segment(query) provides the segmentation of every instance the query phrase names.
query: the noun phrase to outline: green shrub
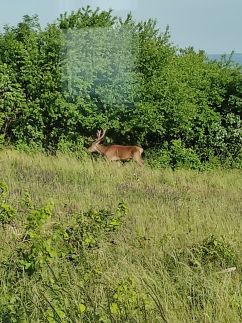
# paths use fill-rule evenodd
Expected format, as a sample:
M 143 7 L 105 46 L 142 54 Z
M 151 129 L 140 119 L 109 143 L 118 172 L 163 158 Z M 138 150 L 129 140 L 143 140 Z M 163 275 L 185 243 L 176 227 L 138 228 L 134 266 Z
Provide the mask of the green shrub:
M 170 149 L 171 159 L 171 163 L 174 168 L 178 168 L 182 167 L 190 169 L 201 169 L 202 165 L 199 157 L 195 151 L 191 148 L 186 148 L 182 142 L 181 140 L 172 140 L 172 145 Z
M 164 143 L 164 144 L 162 149 L 158 148 L 154 149 L 149 149 L 145 151 L 145 158 L 150 166 L 156 168 L 163 168 L 170 167 L 171 165 L 171 159 L 170 152 L 168 148 L 168 142 Z
M 181 267 L 181 266 L 185 265 L 189 266 L 192 270 L 196 270 L 200 271 L 207 270 L 213 270 L 213 272 L 230 267 L 236 266 L 237 264 L 238 257 L 236 253 L 230 245 L 230 244 L 225 241 L 214 236 L 210 236 L 202 241 L 201 243 L 190 247 L 184 250 L 179 250 L 170 255 L 167 255 L 166 260 L 166 265 L 167 269 L 173 273 Z
M 91 210 L 72 215 L 64 225 L 54 222 L 54 207 L 51 202 L 40 208 L 35 206 L 28 193 L 26 193 L 19 204 L 21 208 L 17 211 L 4 202 L 9 192 L 7 186 L 1 182 L 0 189 L 0 219 L 3 224 L 8 223 L 15 215 L 24 214 L 24 226 L 18 239 L 15 248 L 1 258 L 0 267 L 0 273 L 6 276 L 4 287 L 0 286 L 0 316 L 1 320 L 12 322 L 25 321 L 32 316 L 39 319 L 46 319 L 50 322 L 62 321 L 67 318 L 78 319 L 105 317 L 109 319 L 108 311 L 94 307 L 85 289 L 95 281 L 100 276 L 94 258 L 93 251 L 98 249 L 101 242 L 111 241 L 113 233 L 120 229 L 128 208 L 124 203 L 120 203 L 115 211 L 109 209 Z M 78 275 L 78 281 L 82 286 L 79 291 L 80 298 L 77 304 L 73 304 L 72 299 L 63 286 L 67 286 L 69 281 L 62 277 L 63 273 L 58 268 L 59 264 L 69 270 L 70 280 L 72 275 Z M 38 305 L 34 302 L 35 295 L 28 286 L 33 284 L 36 288 L 36 292 L 39 296 Z M 19 302 L 25 306 L 19 308 Z M 132 306 L 135 311 L 136 302 Z

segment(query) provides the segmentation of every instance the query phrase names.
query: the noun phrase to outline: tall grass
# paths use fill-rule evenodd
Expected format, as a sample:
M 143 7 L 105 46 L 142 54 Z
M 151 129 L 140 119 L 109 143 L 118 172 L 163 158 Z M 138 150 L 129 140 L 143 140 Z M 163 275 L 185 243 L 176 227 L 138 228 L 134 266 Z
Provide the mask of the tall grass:
M 8 202 L 18 210 L 25 193 L 28 192 L 34 205 L 42 205 L 49 201 L 54 203 L 54 216 L 51 221 L 56 224 L 71 221 L 72 216 L 83 210 L 108 208 L 114 210 L 120 201 L 124 201 L 128 207 L 128 213 L 120 230 L 101 242 L 98 248 L 88 257 L 96 276 L 85 274 L 85 284 L 73 267 L 64 262 L 56 264 L 43 272 L 41 280 L 22 277 L 13 288 L 18 291 L 18 299 L 12 302 L 18 302 L 22 312 L 28 313 L 28 306 L 32 310 L 26 320 L 32 322 L 51 321 L 50 316 L 43 311 L 42 304 L 49 304 L 49 311 L 55 312 L 53 320 L 62 322 L 99 322 L 242 322 L 241 254 L 242 246 L 242 174 L 239 170 L 201 172 L 169 169 L 153 170 L 146 166 L 142 168 L 131 162 L 126 164 L 108 163 L 102 160 L 79 160 L 63 155 L 52 157 L 41 154 L 26 154 L 10 150 L 2 150 L 0 154 L 0 180 L 5 182 L 9 188 Z M 20 212 L 13 225 L 0 227 L 0 253 L 4 258 L 17 248 L 25 220 L 24 213 Z M 6 295 L 13 295 L 7 291 L 9 272 L 1 268 L 1 282 L 2 296 L 1 305 L 11 302 Z M 48 280 L 50 275 L 55 283 L 51 288 Z M 237 267 L 232 273 L 225 272 L 229 267 Z

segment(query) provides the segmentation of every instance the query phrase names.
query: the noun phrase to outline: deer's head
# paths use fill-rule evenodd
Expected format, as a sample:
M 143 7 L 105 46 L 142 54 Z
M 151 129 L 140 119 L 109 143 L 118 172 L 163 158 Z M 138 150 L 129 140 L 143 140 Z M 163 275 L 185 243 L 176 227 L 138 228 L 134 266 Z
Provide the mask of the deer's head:
M 104 137 L 106 132 L 106 130 L 98 130 L 97 133 L 97 137 L 96 139 L 91 145 L 88 149 L 88 151 L 92 153 L 93 152 L 97 152 L 98 150 L 98 146 Z

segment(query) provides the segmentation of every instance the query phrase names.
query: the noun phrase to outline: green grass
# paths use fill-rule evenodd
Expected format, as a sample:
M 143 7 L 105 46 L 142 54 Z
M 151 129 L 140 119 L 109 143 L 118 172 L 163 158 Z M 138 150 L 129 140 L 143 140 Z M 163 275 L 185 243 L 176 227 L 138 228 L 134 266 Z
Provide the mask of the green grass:
M 8 203 L 17 209 L 17 215 L 14 223 L 0 226 L 0 253 L 4 259 L 13 254 L 21 242 L 19 238 L 23 232 L 27 216 L 21 210 L 21 201 L 25 193 L 29 193 L 34 205 L 39 206 L 44 205 L 49 201 L 54 202 L 54 215 L 44 229 L 51 231 L 56 224 L 69 225 L 74 215 L 92 208 L 99 210 L 105 208 L 116 210 L 118 203 L 124 201 L 128 207 L 128 211 L 118 232 L 108 234 L 100 243 L 98 248 L 88 253 L 88 268 L 84 268 L 83 274 L 69 263 L 59 260 L 53 262 L 53 266 L 44 269 L 39 277 L 37 274 L 30 277 L 21 275 L 10 284 L 15 271 L 0 265 L 1 280 L 0 313 L 5 313 L 1 321 L 11 322 L 18 321 L 16 310 L 17 306 L 27 322 L 83 322 L 242 322 L 242 268 L 242 172 L 237 170 L 201 172 L 169 169 L 153 170 L 146 166 L 142 168 L 131 162 L 122 165 L 118 163 L 107 163 L 101 159 L 95 161 L 87 160 L 79 160 L 63 155 L 51 157 L 40 154 L 31 155 L 4 149 L 0 154 L 0 180 L 5 182 L 9 188 Z M 219 273 L 229 267 L 237 267 L 233 273 Z M 12 314 L 6 315 L 6 303 L 9 309 Z M 80 304 L 84 304 L 84 309 L 80 310 Z

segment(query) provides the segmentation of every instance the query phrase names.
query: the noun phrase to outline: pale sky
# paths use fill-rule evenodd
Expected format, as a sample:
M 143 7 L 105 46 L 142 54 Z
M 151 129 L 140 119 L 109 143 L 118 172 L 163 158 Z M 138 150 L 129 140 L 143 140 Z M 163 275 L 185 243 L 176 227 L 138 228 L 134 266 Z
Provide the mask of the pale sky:
M 158 26 L 162 32 L 169 24 L 171 35 L 171 41 L 176 45 L 182 48 L 193 46 L 196 50 L 203 49 L 209 54 L 218 53 L 218 54 L 231 53 L 232 50 L 238 53 L 242 53 L 242 0 L 88 0 L 0 0 L 0 29 L 5 24 L 16 25 L 25 14 L 31 15 L 38 14 L 42 25 L 55 20 L 62 13 L 66 11 L 70 12 L 88 4 L 94 9 L 98 6 L 102 9 L 115 9 L 113 14 L 124 17 L 130 10 L 137 21 L 152 18 L 157 19 Z

